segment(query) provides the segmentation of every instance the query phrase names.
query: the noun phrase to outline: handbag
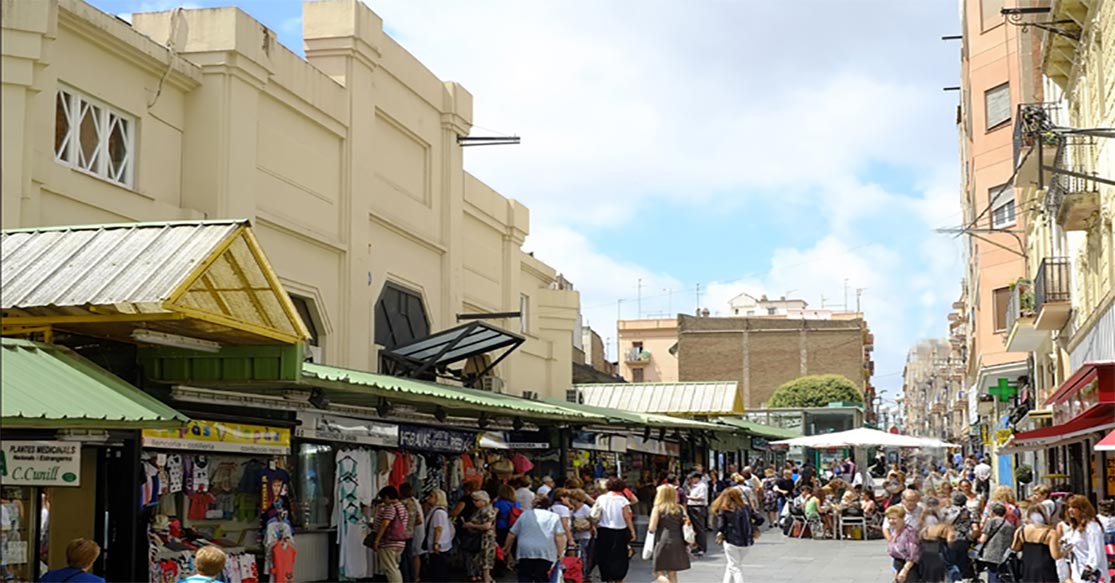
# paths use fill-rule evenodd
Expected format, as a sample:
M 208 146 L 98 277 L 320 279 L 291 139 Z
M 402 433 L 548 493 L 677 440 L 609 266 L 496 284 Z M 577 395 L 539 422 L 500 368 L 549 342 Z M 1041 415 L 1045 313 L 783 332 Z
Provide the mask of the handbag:
M 482 547 L 482 534 L 463 528 L 458 531 L 458 547 L 461 551 L 471 553 L 479 553 Z
M 599 523 L 602 518 L 603 512 L 603 508 L 600 504 L 600 499 L 598 498 L 594 503 L 593 507 L 590 511 L 590 520 L 594 523 Z
M 642 552 L 642 560 L 649 560 L 653 557 L 653 553 L 655 544 L 655 532 L 648 532 L 645 539 Z

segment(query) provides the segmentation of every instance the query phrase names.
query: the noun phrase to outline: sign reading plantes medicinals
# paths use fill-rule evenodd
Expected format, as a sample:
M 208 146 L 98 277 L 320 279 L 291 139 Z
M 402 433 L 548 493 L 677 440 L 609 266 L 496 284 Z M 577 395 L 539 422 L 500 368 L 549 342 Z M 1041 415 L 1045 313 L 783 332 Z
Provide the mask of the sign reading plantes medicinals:
M 81 443 L 57 441 L 0 441 L 0 484 L 12 486 L 60 486 L 64 487 L 80 485 Z

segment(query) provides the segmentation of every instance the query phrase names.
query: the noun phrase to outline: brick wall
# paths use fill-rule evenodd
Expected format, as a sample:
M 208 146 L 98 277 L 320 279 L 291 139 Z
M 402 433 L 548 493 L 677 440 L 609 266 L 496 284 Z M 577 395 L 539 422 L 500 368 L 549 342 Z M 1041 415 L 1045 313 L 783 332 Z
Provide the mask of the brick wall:
M 807 374 L 843 374 L 863 389 L 866 380 L 863 373 L 863 323 L 862 319 L 846 320 L 793 320 L 770 318 L 700 318 L 682 315 L 679 319 L 679 381 L 737 380 L 740 384 L 746 408 L 759 408 L 782 383 Z

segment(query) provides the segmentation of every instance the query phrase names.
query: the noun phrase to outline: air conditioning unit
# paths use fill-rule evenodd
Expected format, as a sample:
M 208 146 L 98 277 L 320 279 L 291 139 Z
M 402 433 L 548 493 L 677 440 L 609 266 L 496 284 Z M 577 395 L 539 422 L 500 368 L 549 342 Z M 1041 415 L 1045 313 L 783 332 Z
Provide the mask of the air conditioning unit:
M 535 391 L 523 391 L 521 396 L 525 399 L 530 400 L 539 400 L 539 394 Z
M 503 393 L 504 383 L 501 378 L 488 376 L 480 378 L 476 385 L 476 389 L 497 393 Z

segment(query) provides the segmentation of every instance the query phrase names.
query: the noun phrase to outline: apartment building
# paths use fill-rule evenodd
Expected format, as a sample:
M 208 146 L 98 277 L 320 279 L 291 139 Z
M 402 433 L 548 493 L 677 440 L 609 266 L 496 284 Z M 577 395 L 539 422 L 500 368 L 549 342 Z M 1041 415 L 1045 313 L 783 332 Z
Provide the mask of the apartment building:
M 473 96 L 461 85 L 439 79 L 385 32 L 382 20 L 359 0 L 329 0 L 304 4 L 304 59 L 277 42 L 275 33 L 236 7 L 135 14 L 130 25 L 79 0 L 4 3 L 2 218 L 4 227 L 232 218 L 247 218 L 311 330 L 314 360 L 373 372 L 380 367 L 379 351 L 458 324 L 461 314 L 518 313 L 521 317 L 489 319 L 492 324 L 525 336 L 525 344 L 498 365 L 484 386 L 515 394 L 528 390 L 560 398 L 571 385 L 571 364 L 579 304 L 578 293 L 558 283 L 556 270 L 521 250 L 530 225 L 528 209 L 464 171 L 460 141 L 471 132 Z
M 1008 349 L 1028 352 L 1033 365 L 1032 383 L 1020 397 L 1010 419 L 1013 436 L 1006 449 L 1017 454 L 1018 461 L 1033 466 L 1036 475 L 1060 476 L 1072 491 L 1094 493 L 1100 497 L 1115 497 L 1115 456 L 1094 451 L 1094 445 L 1115 427 L 1115 240 L 1115 74 L 1115 47 L 1102 39 L 1115 33 L 1115 1 L 1082 2 L 1060 0 L 1048 4 L 1049 12 L 1022 20 L 1061 22 L 1054 28 L 1036 28 L 1033 36 L 1042 49 L 1035 69 L 1044 84 L 1044 101 L 1022 105 L 1014 125 L 1015 186 L 1026 206 L 1027 278 L 1015 288 L 1010 307 Z
M 949 339 L 940 338 L 922 341 L 909 351 L 903 374 L 903 386 L 906 428 L 912 435 L 935 438 L 950 442 L 967 439 L 968 427 L 968 402 L 966 398 L 962 361 L 958 356 L 958 350 Z
M 619 320 L 617 324 L 620 376 L 634 383 L 649 382 L 675 382 L 679 381 L 677 352 L 678 334 L 678 319 L 640 319 L 638 320 Z
M 1039 51 L 1031 36 L 1009 23 L 1002 13 L 1003 0 L 966 0 L 961 3 L 961 99 L 958 122 L 962 184 L 961 196 L 967 263 L 962 301 L 966 362 L 965 382 L 976 406 L 971 409 L 970 428 L 978 448 L 992 450 L 997 446 L 980 427 L 997 425 L 997 420 L 1013 406 L 1010 401 L 980 399 L 995 387 L 1006 386 L 1015 391 L 1028 382 L 1029 369 L 1026 353 L 1008 350 L 1005 341 L 1008 331 L 1008 307 L 1013 289 L 1025 274 L 1026 234 L 1024 227 L 1024 202 L 1014 185 L 1013 126 L 1019 104 L 1040 100 L 1041 88 L 1027 64 L 1035 62 Z M 1010 484 L 1010 464 L 995 464 L 999 480 Z

